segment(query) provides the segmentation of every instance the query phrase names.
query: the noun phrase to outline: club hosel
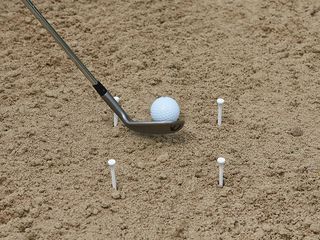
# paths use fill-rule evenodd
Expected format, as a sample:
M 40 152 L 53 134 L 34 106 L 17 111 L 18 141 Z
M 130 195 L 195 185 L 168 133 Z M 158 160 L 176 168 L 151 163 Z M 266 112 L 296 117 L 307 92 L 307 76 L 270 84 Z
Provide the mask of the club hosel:
M 122 121 L 125 124 L 131 121 L 131 119 L 125 112 L 121 107 L 117 101 L 114 98 L 107 90 L 104 95 L 100 95 L 101 97 L 114 112 Z

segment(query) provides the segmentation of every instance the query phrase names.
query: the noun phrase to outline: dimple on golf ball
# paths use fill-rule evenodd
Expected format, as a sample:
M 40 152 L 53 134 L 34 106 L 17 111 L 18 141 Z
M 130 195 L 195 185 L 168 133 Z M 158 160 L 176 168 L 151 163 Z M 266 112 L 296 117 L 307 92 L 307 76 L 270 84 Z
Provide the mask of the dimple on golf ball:
M 158 98 L 152 103 L 151 108 L 151 116 L 153 121 L 175 121 L 179 118 L 180 112 L 180 108 L 178 104 L 173 98 L 167 97 L 161 97 L 159 98 Z

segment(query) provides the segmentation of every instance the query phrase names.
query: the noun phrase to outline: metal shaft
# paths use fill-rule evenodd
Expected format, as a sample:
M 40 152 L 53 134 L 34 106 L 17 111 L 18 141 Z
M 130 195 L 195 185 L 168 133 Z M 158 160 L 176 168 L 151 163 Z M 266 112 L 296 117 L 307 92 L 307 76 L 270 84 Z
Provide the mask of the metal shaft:
M 93 75 L 76 55 L 62 38 L 55 30 L 41 13 L 32 2 L 31 0 L 21 0 L 26 6 L 40 22 L 48 31 L 76 65 L 85 76 L 91 83 L 102 98 L 108 105 L 119 117 L 124 123 L 126 123 L 131 120 L 127 113 L 125 112 L 113 97 L 106 89 Z
M 97 85 L 98 81 L 82 62 L 75 54 L 68 45 L 60 36 L 50 24 L 43 16 L 39 10 L 35 7 L 31 0 L 22 0 L 23 2 L 26 6 L 41 23 L 48 31 L 53 37 L 56 41 L 64 50 L 71 59 L 91 83 L 93 85 Z

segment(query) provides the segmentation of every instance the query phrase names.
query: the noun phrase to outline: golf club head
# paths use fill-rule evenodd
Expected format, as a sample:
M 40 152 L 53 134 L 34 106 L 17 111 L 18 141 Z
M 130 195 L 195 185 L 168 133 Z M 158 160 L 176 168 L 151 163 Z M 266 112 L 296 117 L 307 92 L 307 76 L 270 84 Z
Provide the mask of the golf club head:
M 138 132 L 144 134 L 167 134 L 174 133 L 178 131 L 183 128 L 184 124 L 184 121 L 180 120 L 175 121 L 171 122 L 165 121 L 161 121 L 157 122 L 157 121 L 152 122 L 138 121 L 134 121 L 124 122 L 125 125 L 130 129 L 136 132 Z
M 144 134 L 167 134 L 174 133 L 178 131 L 184 126 L 184 122 L 183 120 L 171 121 L 140 121 L 132 120 L 129 116 L 121 107 L 118 103 L 108 91 L 101 91 L 103 94 L 100 94 L 102 98 L 107 104 L 129 129 Z M 99 85 L 102 89 L 102 85 L 99 81 Z M 96 90 L 100 88 L 96 86 Z

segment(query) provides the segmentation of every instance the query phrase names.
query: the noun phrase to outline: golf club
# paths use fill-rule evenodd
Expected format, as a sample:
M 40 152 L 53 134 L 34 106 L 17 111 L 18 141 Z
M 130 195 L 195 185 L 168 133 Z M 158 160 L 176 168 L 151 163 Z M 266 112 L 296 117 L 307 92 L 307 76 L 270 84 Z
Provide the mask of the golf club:
M 180 130 L 184 125 L 184 121 L 180 120 L 174 121 L 138 121 L 132 120 L 129 116 L 121 107 L 113 97 L 107 90 L 93 75 L 75 54 L 67 44 L 55 30 L 41 13 L 32 2 L 31 0 L 21 0 L 25 5 L 48 31 L 53 37 L 58 44 L 63 48 L 66 53 L 76 65 L 85 76 L 91 83 L 94 88 L 111 109 L 117 114 L 124 124 L 130 129 L 134 131 L 146 134 L 167 134 L 176 132 Z

